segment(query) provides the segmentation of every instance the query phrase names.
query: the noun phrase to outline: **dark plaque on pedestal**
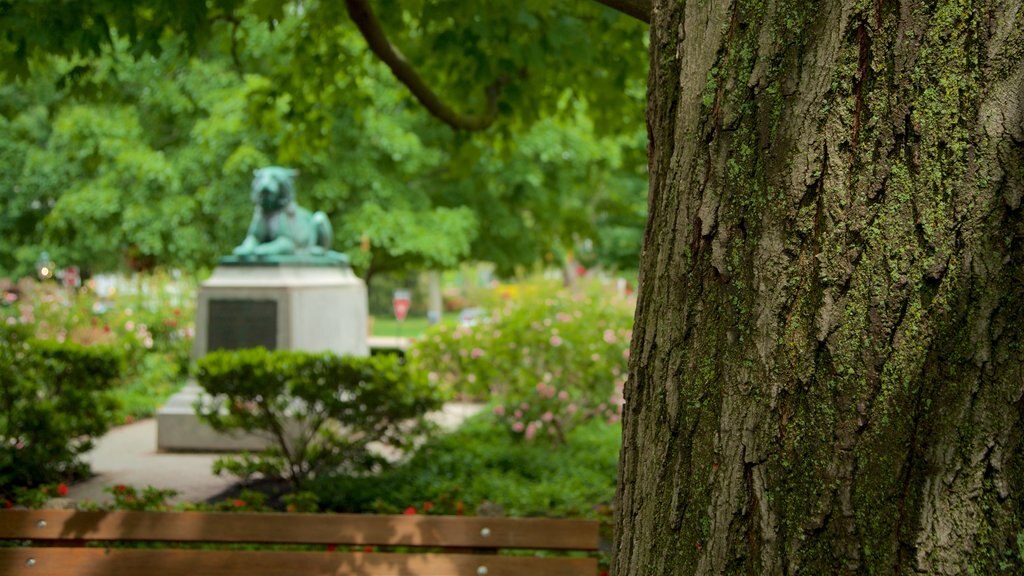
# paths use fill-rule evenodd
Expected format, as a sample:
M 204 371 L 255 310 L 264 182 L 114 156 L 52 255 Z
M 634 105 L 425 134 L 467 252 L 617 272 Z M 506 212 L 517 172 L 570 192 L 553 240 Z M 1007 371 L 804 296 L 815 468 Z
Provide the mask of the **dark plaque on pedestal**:
M 228 350 L 261 347 L 271 350 L 277 349 L 277 302 L 273 300 L 211 299 L 209 302 L 207 352 L 222 349 Z

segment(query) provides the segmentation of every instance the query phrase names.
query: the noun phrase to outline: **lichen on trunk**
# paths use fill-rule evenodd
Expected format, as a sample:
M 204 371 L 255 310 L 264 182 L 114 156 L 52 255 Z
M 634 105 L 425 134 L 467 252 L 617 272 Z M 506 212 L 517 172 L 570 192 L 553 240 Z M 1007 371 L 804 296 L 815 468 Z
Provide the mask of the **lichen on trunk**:
M 1024 250 L 1024 10 L 1021 0 L 829 0 L 657 0 L 652 11 L 648 117 L 650 144 L 650 199 L 625 411 L 616 525 L 615 574 L 967 574 L 1024 572 Z

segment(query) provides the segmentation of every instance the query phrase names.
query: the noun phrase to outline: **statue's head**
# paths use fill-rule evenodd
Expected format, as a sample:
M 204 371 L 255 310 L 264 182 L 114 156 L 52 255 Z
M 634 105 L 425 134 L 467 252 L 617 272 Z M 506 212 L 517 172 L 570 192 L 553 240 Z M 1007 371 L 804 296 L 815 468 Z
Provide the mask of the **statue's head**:
M 254 170 L 251 198 L 253 203 L 259 206 L 266 212 L 273 212 L 283 209 L 294 201 L 294 177 L 298 174 L 298 170 L 280 167 L 272 166 Z

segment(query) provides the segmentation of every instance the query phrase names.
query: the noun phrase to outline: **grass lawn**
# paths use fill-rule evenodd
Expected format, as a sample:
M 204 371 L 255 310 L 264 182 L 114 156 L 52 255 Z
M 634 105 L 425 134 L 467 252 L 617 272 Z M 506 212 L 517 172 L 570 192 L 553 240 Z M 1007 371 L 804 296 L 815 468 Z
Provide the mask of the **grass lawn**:
M 422 335 L 430 325 L 426 317 L 416 317 L 410 316 L 400 323 L 392 317 L 387 317 L 375 316 L 373 322 L 373 335 L 387 337 L 418 337 Z M 448 314 L 442 317 L 442 323 L 454 326 L 458 323 L 458 318 L 457 314 Z

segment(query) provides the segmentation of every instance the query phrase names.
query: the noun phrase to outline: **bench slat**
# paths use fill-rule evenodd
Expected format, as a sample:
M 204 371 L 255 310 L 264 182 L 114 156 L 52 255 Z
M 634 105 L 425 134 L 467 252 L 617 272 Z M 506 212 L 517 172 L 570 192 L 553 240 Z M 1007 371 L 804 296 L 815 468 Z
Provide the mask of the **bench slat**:
M 260 574 L 318 576 L 476 576 L 595 576 L 598 564 L 594 558 L 539 558 L 484 555 L 303 552 L 108 549 L 94 548 L 0 548 L 0 574 L 16 576 L 252 576 Z
M 597 522 L 573 520 L 427 516 L 384 516 L 349 514 L 220 513 L 212 512 L 160 512 L 44 510 L 0 510 L 0 539 L 77 540 L 131 540 L 197 542 L 241 542 L 295 544 L 337 544 L 466 548 L 490 548 L 594 551 L 598 548 L 599 536 Z

